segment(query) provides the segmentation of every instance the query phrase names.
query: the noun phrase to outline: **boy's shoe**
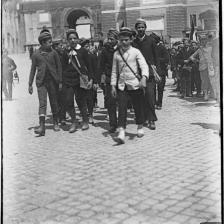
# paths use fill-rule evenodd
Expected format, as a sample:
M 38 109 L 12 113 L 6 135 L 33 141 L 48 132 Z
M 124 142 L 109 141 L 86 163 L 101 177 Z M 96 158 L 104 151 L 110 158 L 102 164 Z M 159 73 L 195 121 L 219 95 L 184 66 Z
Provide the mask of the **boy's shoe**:
M 91 116 L 93 115 L 89 116 L 89 124 L 94 124 L 93 116 Z
M 82 130 L 86 130 L 89 129 L 89 124 L 87 122 L 83 122 L 82 129 Z
M 73 122 L 70 127 L 69 129 L 69 133 L 74 133 L 77 129 L 76 124 L 77 123 Z
M 150 121 L 148 127 L 150 130 L 155 130 L 156 129 L 155 122 L 154 121 Z
M 140 128 L 139 126 L 137 129 L 137 136 L 140 138 L 144 136 L 144 132 L 142 124 Z
M 34 130 L 35 134 L 38 134 L 40 136 L 45 136 L 45 116 L 40 116 L 39 119 L 40 126 Z
M 55 122 L 53 126 L 53 130 L 56 132 L 60 131 L 60 127 L 59 127 L 58 123 Z
M 62 126 L 65 126 L 66 124 L 66 120 L 64 119 L 63 118 L 60 122 Z
M 118 136 L 113 139 L 119 144 L 124 144 L 125 142 L 125 132 L 124 128 L 120 128 L 119 131 Z

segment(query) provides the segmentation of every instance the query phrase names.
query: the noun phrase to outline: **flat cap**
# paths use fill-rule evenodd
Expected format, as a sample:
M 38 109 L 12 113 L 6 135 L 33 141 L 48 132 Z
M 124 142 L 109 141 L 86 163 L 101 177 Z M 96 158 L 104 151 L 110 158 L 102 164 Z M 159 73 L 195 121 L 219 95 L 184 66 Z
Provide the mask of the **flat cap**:
M 112 37 L 116 39 L 118 38 L 118 36 L 119 32 L 115 29 L 114 28 L 110 28 L 108 31 L 107 35 L 108 37 Z
M 137 20 L 135 24 L 135 28 L 138 28 L 136 27 L 140 24 L 143 24 L 146 28 L 146 21 L 144 19 L 140 18 L 138 19 Z
M 68 29 L 66 32 L 66 36 L 67 40 L 70 34 L 75 34 L 78 39 L 79 39 L 79 37 L 77 31 L 74 29 Z
M 38 38 L 39 43 L 41 44 L 42 41 L 45 40 L 53 38 L 52 37 L 50 33 L 51 32 L 44 32 L 40 33 L 40 34 Z

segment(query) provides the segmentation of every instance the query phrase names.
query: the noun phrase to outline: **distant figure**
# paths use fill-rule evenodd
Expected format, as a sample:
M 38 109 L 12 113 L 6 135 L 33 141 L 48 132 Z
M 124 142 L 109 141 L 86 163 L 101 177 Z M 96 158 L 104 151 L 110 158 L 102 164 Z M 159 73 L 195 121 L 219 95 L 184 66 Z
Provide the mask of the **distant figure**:
M 34 49 L 32 45 L 29 47 L 29 53 L 30 59 L 31 59 L 34 52 Z
M 3 64 L 2 82 L 2 89 L 6 100 L 12 100 L 12 89 L 13 77 L 13 73 L 16 69 L 17 67 L 13 59 L 9 57 L 8 56 L 8 52 L 5 48 L 3 51 L 2 65 Z

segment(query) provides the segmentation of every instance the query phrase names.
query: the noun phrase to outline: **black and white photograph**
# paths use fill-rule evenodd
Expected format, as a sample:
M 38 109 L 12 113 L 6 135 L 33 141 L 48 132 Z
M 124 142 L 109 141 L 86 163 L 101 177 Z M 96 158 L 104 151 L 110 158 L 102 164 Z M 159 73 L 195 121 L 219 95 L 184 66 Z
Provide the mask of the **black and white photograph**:
M 1 223 L 6 224 L 223 224 L 223 170 L 222 158 L 223 137 L 222 110 L 223 100 L 222 81 L 222 1 L 216 0 L 1 0 L 1 206 Z

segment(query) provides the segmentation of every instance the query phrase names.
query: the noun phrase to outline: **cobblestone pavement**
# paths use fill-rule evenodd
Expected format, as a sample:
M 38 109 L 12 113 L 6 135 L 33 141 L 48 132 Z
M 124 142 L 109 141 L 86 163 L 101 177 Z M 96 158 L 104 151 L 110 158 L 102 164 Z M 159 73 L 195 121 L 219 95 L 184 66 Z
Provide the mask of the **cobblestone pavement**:
M 109 122 L 105 120 L 106 111 L 100 108 L 94 113 L 95 123 L 87 132 L 79 129 L 76 133 L 70 134 L 65 130 L 55 133 L 51 124 L 47 124 L 46 137 L 37 138 L 32 130 L 38 123 L 38 104 L 36 90 L 34 95 L 30 96 L 27 91 L 28 76 L 30 67 L 30 62 L 27 55 L 15 55 L 14 58 L 18 66 L 18 72 L 20 76 L 20 84 L 15 83 L 13 102 L 3 101 L 3 156 L 4 186 L 3 190 L 4 210 L 3 216 L 5 224 L 129 224 L 198 224 L 206 221 L 221 222 L 221 186 L 220 175 L 221 167 L 219 127 L 219 108 L 214 106 L 214 101 L 205 102 L 201 99 L 179 99 L 172 90 L 172 80 L 168 80 L 165 92 L 163 109 L 158 112 L 157 130 L 153 131 L 145 128 L 145 136 L 140 139 L 136 137 L 136 127 L 130 115 L 127 131 L 126 144 L 117 146 L 107 131 Z M 102 92 L 99 97 L 99 107 L 103 107 Z

